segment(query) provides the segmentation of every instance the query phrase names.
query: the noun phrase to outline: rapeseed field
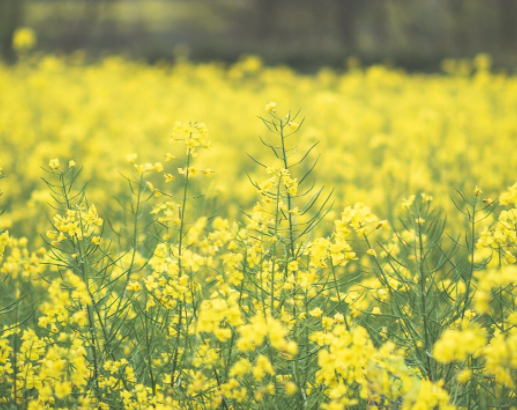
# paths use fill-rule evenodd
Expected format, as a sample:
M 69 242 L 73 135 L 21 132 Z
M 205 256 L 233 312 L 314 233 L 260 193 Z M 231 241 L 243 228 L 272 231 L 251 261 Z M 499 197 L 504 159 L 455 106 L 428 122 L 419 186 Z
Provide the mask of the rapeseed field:
M 69 57 L 24 55 L 16 65 L 0 65 L 0 163 L 1 167 L 0 266 L 0 409 L 327 409 L 411 410 L 517 409 L 517 183 L 517 76 L 491 70 L 489 57 L 481 54 L 472 61 L 445 61 L 440 74 L 411 74 L 385 66 L 359 67 L 353 60 L 342 73 L 328 68 L 308 76 L 284 67 L 268 67 L 251 55 L 228 67 L 220 63 L 195 64 L 185 61 L 152 65 L 113 57 L 90 63 L 79 53 Z

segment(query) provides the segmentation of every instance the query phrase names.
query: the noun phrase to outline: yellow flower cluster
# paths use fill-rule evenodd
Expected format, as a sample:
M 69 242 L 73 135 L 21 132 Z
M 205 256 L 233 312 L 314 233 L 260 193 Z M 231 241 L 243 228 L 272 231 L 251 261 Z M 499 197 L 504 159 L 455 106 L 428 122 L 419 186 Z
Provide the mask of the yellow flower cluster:
M 9 241 L 9 235 L 7 231 L 0 234 L 0 263 L 2 260 L 4 255 L 5 249 Z
M 176 122 L 173 134 L 172 139 L 176 141 L 183 141 L 187 149 L 187 154 L 196 155 L 196 149 L 200 147 L 209 149 L 211 146 L 211 141 L 207 139 L 208 129 L 204 123 L 190 122 L 186 123 Z
M 385 225 L 386 221 L 379 221 L 376 215 L 372 213 L 371 208 L 363 204 L 359 203 L 351 207 L 346 207 L 341 214 L 341 220 L 336 221 L 336 231 L 338 236 L 343 237 L 349 236 L 352 232 L 347 228 L 350 227 L 359 235 L 364 235 L 375 229 Z
M 505 210 L 501 212 L 496 223 L 489 227 L 485 227 L 481 235 L 477 244 L 477 247 L 481 249 L 490 249 L 500 252 L 499 256 L 504 256 L 507 263 L 515 263 L 517 260 L 515 254 L 517 247 L 517 207 L 509 210 Z
M 65 215 L 59 215 L 54 216 L 53 223 L 55 230 L 51 230 L 47 232 L 47 236 L 52 242 L 54 246 L 65 240 L 78 241 L 85 237 L 89 237 L 92 243 L 96 245 L 100 244 L 100 237 L 93 235 L 98 232 L 98 227 L 102 226 L 103 220 L 98 215 L 95 204 L 88 207 L 84 204 L 79 204 L 76 209 L 68 210 Z
M 448 199 L 452 187 L 468 192 L 476 184 L 483 186 L 485 192 L 497 192 L 513 183 L 515 159 L 506 147 L 511 144 L 516 127 L 512 109 L 516 101 L 515 92 L 517 82 L 514 76 L 479 69 L 468 77 L 463 71 L 433 76 L 413 75 L 379 66 L 342 72 L 325 69 L 313 76 L 304 76 L 284 67 L 268 68 L 252 57 L 226 69 L 214 63 L 199 65 L 183 62 L 166 69 L 113 57 L 86 66 L 78 55 L 69 59 L 46 56 L 38 60 L 27 60 L 17 65 L 0 65 L 0 73 L 5 85 L 0 101 L 0 134 L 10 136 L 3 143 L 2 167 L 17 183 L 4 188 L 13 204 L 6 212 L 6 220 L 13 224 L 26 224 L 48 200 L 40 181 L 40 166 L 57 157 L 81 158 L 85 180 L 102 177 L 103 183 L 90 187 L 89 198 L 96 205 L 107 203 L 112 195 L 123 192 L 124 182 L 119 176 L 127 154 L 135 152 L 141 158 L 153 158 L 152 165 L 164 158 L 159 140 L 170 134 L 202 157 L 204 168 L 216 170 L 222 177 L 212 183 L 229 217 L 253 204 L 253 188 L 244 177 L 247 170 L 253 178 L 258 176 L 243 151 L 258 159 L 264 152 L 253 138 L 263 130 L 253 119 L 262 105 L 259 101 L 269 101 L 274 94 L 276 103 L 269 103 L 265 110 L 271 113 L 280 112 L 280 107 L 302 107 L 310 113 L 311 122 L 299 132 L 308 145 L 320 141 L 317 150 L 324 154 L 313 174 L 326 187 L 340 187 L 335 194 L 336 210 L 361 201 L 386 216 L 400 211 L 392 204 L 417 192 L 432 192 L 435 202 L 453 215 L 454 207 Z M 203 123 L 174 123 L 177 118 L 191 118 L 192 113 L 206 121 L 219 143 L 211 150 L 198 150 L 210 144 Z M 26 29 L 19 35 L 28 38 Z M 27 158 L 22 163 L 14 158 Z M 477 166 L 481 157 L 484 166 Z M 500 163 L 509 164 L 501 170 Z
M 227 69 L 215 64 L 194 65 L 184 61 L 166 69 L 111 57 L 92 65 L 54 57 L 26 58 L 16 66 L 0 66 L 5 85 L 0 101 L 0 134 L 11 136 L 3 141 L 6 211 L 0 221 L 0 407 L 29 409 L 134 410 L 311 408 L 316 409 L 424 410 L 509 407 L 517 393 L 517 278 L 517 185 L 513 185 L 515 158 L 507 147 L 517 131 L 513 110 L 517 101 L 517 78 L 479 68 L 468 75 L 452 71 L 445 75 L 412 75 L 380 66 L 339 73 L 327 70 L 305 77 L 285 68 L 265 68 L 258 58 L 248 58 Z M 283 103 L 268 102 L 262 123 L 270 132 L 258 142 L 250 137 L 263 132 L 252 121 L 259 100 L 269 101 L 271 94 Z M 205 123 L 173 122 L 170 112 L 177 118 L 196 114 L 206 119 L 218 140 L 213 149 Z M 296 114 L 280 112 L 285 103 L 309 109 L 309 126 Z M 474 184 L 479 183 L 489 193 L 511 186 L 494 202 Z M 48 202 L 58 214 L 48 220 L 41 208 Z M 41 164 L 45 164 L 47 189 L 40 184 Z M 172 146 L 169 153 L 162 146 L 172 129 Z M 64 164 L 59 158 L 81 158 L 84 170 L 73 161 Z M 458 199 L 449 200 L 451 188 L 458 188 Z M 492 215 L 498 203 L 511 207 Z M 48 231 L 43 241 L 37 233 Z
M 50 285 L 48 289 L 48 301 L 41 304 L 40 309 L 43 315 L 39 319 L 38 325 L 44 328 L 49 327 L 52 332 L 59 332 L 58 325 L 65 326 L 71 322 L 81 326 L 86 325 L 86 311 L 82 308 L 92 303 L 91 297 L 86 285 L 78 276 L 68 270 L 64 275 L 63 280 L 56 279 Z
M 478 328 L 472 328 L 458 330 L 448 329 L 441 335 L 441 339 L 434 345 L 434 356 L 439 362 L 448 363 L 455 361 L 464 361 L 468 355 L 479 353 L 479 349 L 483 347 L 486 343 L 485 338 Z

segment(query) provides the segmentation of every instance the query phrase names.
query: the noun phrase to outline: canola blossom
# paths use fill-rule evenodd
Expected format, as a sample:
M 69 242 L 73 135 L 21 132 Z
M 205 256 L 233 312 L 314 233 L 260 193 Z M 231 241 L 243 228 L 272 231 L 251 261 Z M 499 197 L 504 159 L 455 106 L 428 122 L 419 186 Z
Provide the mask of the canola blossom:
M 112 58 L 86 65 L 79 56 L 70 59 L 25 57 L 15 66 L 0 66 L 0 123 L 1 159 L 0 281 L 0 407 L 8 409 L 165 409 L 308 409 L 433 410 L 517 408 L 517 308 L 517 178 L 511 145 L 517 129 L 513 111 L 517 98 L 517 78 L 491 72 L 485 55 L 468 65 L 446 62 L 444 74 L 418 75 L 378 66 L 339 73 L 326 69 L 311 77 L 283 68 L 266 68 L 253 56 L 227 68 L 217 64 L 148 65 Z M 28 49 L 36 39 L 21 31 L 18 47 Z

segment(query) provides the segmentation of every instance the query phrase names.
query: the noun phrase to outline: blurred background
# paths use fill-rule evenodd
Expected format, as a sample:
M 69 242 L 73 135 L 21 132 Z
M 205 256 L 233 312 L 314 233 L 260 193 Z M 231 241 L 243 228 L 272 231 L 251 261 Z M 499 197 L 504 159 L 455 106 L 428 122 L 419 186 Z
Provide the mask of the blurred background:
M 15 29 L 22 26 L 32 28 L 38 36 L 37 51 L 68 53 L 81 49 L 92 59 L 115 53 L 152 62 L 187 57 L 194 61 L 217 60 L 233 62 L 242 54 L 258 54 L 269 64 L 286 64 L 302 71 L 310 71 L 325 66 L 341 67 L 352 55 L 365 64 L 378 63 L 391 64 L 411 70 L 426 71 L 438 70 L 444 58 L 470 58 L 479 53 L 490 53 L 496 67 L 512 68 L 517 65 L 517 1 L 513 0 L 226 0 L 0 0 L 0 53 L 4 59 L 13 60 L 12 36 Z

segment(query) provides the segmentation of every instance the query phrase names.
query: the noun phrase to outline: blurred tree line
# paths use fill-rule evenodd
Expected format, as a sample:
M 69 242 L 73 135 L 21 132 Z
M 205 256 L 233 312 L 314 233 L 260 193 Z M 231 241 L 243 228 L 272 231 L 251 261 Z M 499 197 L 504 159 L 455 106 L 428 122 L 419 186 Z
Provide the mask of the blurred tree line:
M 29 26 L 38 34 L 38 50 L 68 53 L 80 49 L 92 57 L 114 52 L 152 61 L 187 56 L 194 60 L 213 60 L 234 61 L 241 54 L 259 54 L 269 64 L 288 64 L 300 69 L 312 70 L 323 65 L 342 66 L 347 57 L 354 56 L 366 63 L 387 62 L 410 69 L 425 70 L 436 70 L 443 58 L 470 58 L 481 52 L 492 54 L 496 65 L 510 67 L 517 65 L 517 0 L 0 0 L 0 52 L 6 60 L 14 57 L 11 49 L 12 33 L 17 26 Z

